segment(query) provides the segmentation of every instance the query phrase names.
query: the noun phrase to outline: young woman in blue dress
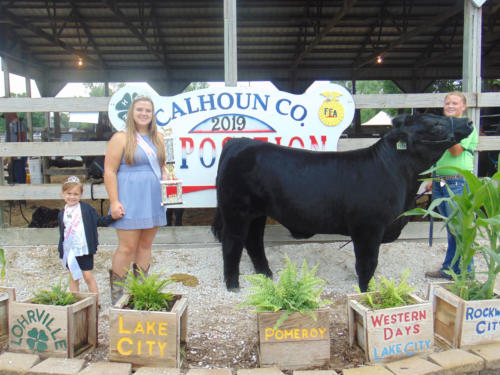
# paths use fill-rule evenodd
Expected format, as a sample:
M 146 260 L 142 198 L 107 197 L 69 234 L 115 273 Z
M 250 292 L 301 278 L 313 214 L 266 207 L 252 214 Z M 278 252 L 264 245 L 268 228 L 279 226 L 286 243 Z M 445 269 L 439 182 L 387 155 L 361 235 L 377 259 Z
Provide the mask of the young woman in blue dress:
M 124 280 L 132 262 L 135 274 L 140 269 L 147 274 L 150 265 L 152 244 L 159 226 L 164 226 L 166 222 L 165 208 L 161 206 L 162 198 L 160 180 L 164 177 L 165 155 L 165 147 L 163 137 L 158 131 L 154 114 L 154 106 L 152 100 L 146 96 L 135 97 L 129 109 L 126 122 L 126 130 L 114 134 L 108 143 L 104 166 L 104 181 L 110 202 L 110 212 L 113 218 L 117 219 L 111 226 L 116 227 L 119 243 L 112 259 L 112 267 L 110 271 L 111 301 L 113 306 L 123 293 L 123 288 L 114 282 Z

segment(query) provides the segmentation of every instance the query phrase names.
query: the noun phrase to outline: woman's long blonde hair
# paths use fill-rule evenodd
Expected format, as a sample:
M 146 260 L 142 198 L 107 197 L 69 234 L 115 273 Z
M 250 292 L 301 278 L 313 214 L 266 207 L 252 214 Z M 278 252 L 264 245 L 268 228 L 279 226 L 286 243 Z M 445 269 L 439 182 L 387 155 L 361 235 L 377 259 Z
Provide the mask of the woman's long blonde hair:
M 145 101 L 151 103 L 153 112 L 152 113 L 152 120 L 149 126 L 149 134 L 151 142 L 154 144 L 157 150 L 157 157 L 161 168 L 165 163 L 166 158 L 165 153 L 165 149 L 160 139 L 160 134 L 158 133 L 155 115 L 155 111 L 153 102 L 151 98 L 144 96 L 136 96 L 130 106 L 128 111 L 126 123 L 126 142 L 124 154 L 125 162 L 129 165 L 133 165 L 135 162 L 135 153 L 137 146 L 136 133 L 137 133 L 134 119 L 133 118 L 133 111 L 136 103 L 140 101 Z

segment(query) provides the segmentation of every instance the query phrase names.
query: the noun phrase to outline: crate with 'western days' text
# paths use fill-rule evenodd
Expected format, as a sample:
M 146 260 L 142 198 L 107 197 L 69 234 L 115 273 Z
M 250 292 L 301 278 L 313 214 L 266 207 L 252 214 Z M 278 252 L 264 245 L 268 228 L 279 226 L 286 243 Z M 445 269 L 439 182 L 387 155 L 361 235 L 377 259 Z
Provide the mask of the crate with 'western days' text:
M 434 344 L 433 317 L 431 303 L 424 301 L 415 295 L 410 294 L 411 299 L 416 303 L 400 307 L 372 310 L 361 303 L 364 294 L 348 295 L 348 310 L 349 340 L 351 345 L 357 344 L 364 351 L 367 360 L 374 363 L 389 361 L 432 351 Z

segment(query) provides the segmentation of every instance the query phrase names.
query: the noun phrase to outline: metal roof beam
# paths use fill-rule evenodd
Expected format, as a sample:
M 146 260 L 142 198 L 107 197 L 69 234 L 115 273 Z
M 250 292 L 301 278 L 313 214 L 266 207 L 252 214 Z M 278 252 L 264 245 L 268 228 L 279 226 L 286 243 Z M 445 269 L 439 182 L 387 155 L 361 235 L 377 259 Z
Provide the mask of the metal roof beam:
M 86 62 L 87 62 L 93 65 L 100 66 L 100 62 L 93 59 L 87 55 L 84 51 L 78 50 L 74 48 L 69 46 L 60 39 L 53 36 L 47 33 L 38 27 L 32 24 L 27 22 L 21 17 L 17 16 L 11 12 L 4 6 L 0 4 L 0 20 L 6 20 L 22 28 L 24 28 L 30 31 L 36 35 L 48 41 L 52 44 L 59 47 L 64 51 L 69 54 L 74 55 L 78 57 L 85 58 Z
M 89 27 L 80 13 L 77 5 L 74 0 L 70 0 L 73 15 L 75 19 L 82 27 L 88 40 L 92 46 L 94 50 L 97 55 L 101 65 L 103 68 L 107 68 L 106 63 L 105 65 L 104 59 L 94 39 Z
M 331 20 L 321 31 L 312 42 L 305 46 L 296 59 L 290 69 L 290 70 L 295 71 L 307 54 L 319 44 L 326 34 L 328 34 L 351 9 L 357 0 L 344 0 L 343 7 L 335 15 Z
M 103 3 L 107 5 L 108 7 L 119 20 L 125 24 L 132 34 L 138 38 L 141 42 L 145 44 L 146 48 L 150 51 L 152 55 L 160 61 L 165 68 L 167 68 L 167 63 L 163 55 L 153 48 L 151 44 L 146 38 L 143 33 L 140 32 L 133 24 L 123 13 L 118 7 L 115 1 L 111 0 L 103 0 Z
M 423 23 L 419 26 L 406 33 L 402 34 L 400 38 L 395 41 L 390 43 L 387 47 L 379 49 L 373 53 L 367 58 L 361 62 L 356 65 L 356 69 L 359 69 L 364 66 L 368 64 L 373 63 L 375 58 L 380 55 L 382 55 L 390 51 L 411 39 L 421 34 L 426 31 L 431 27 L 435 25 L 440 24 L 450 18 L 463 11 L 463 1 L 457 0 L 456 4 L 450 9 L 448 9 L 432 18 L 428 21 Z

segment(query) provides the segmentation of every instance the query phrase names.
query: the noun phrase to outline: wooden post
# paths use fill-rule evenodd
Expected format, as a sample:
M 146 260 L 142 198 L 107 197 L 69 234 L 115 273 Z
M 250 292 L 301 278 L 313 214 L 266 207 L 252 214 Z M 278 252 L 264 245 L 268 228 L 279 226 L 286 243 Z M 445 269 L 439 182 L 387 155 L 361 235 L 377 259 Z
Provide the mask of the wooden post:
M 32 116 L 32 112 L 26 112 L 27 137 L 28 141 L 33 142 L 33 129 Z M 29 76 L 25 76 L 26 93 L 28 98 L 32 98 L 31 85 L 31 81 Z
M 60 138 L 61 136 L 61 125 L 60 116 L 60 112 L 54 112 L 54 132 L 55 138 Z
M 3 70 L 4 78 L 4 85 L 5 97 L 10 97 L 10 87 L 9 74 L 7 62 L 4 57 L 2 59 Z M 4 185 L 4 162 L 3 158 L 0 158 L 0 185 Z M 4 228 L 4 219 L 3 215 L 4 213 L 3 208 L 3 204 L 0 204 L 0 228 Z M 7 125 L 7 121 L 5 121 L 6 125 L 5 132 L 6 130 L 6 135 L 5 139 L 7 140 L 9 130 Z
M 472 0 L 464 0 L 464 16 L 463 39 L 463 92 L 476 94 L 475 103 L 469 103 L 468 116 L 473 122 L 475 127 L 479 132 L 480 120 L 480 108 L 477 107 L 477 96 L 481 91 L 481 69 L 482 17 L 482 9 L 474 5 Z M 478 168 L 478 153 L 475 151 L 474 172 L 477 176 Z
M 44 157 L 43 159 L 42 157 L 42 167 L 43 183 L 50 183 L 50 177 L 47 173 L 48 168 L 49 164 L 48 158 Z M 47 137 L 46 141 L 50 141 L 50 112 L 46 112 L 45 115 L 45 128 L 47 136 Z
M 229 86 L 233 87 L 237 86 L 237 21 L 236 0 L 224 0 L 224 60 L 225 82 L 225 86 Z

